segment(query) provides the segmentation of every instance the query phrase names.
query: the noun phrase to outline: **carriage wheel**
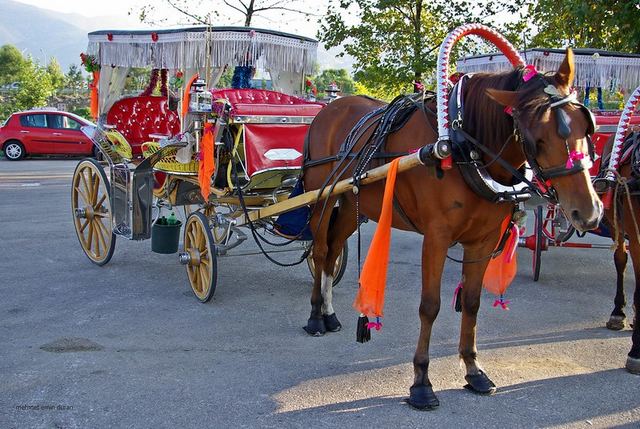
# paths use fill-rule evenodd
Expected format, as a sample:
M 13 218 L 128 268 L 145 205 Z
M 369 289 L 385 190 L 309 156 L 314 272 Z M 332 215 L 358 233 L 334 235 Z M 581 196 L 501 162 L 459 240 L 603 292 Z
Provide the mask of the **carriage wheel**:
M 337 286 L 340 281 L 345 273 L 347 264 L 348 256 L 348 244 L 346 240 L 345 242 L 342 251 L 336 260 L 334 267 L 334 276 L 333 287 Z M 315 280 L 315 265 L 313 259 L 313 252 L 311 251 L 307 258 L 307 263 L 310 273 Z
M 94 263 L 101 266 L 109 262 L 114 252 L 116 237 L 113 233 L 110 194 L 106 175 L 102 166 L 93 159 L 84 159 L 76 167 L 72 181 L 71 205 L 76 233 L 82 248 L 87 257 Z
M 544 208 L 540 205 L 536 207 L 535 216 L 535 225 L 534 229 L 535 239 L 535 248 L 533 252 L 533 277 L 534 281 L 538 281 L 539 279 L 541 263 L 541 256 L 543 244 L 544 235 L 543 228 L 543 223 L 544 221 L 542 212 Z
M 204 303 L 211 299 L 215 291 L 217 283 L 217 256 L 213 238 L 207 217 L 203 214 L 199 212 L 193 212 L 187 219 L 184 231 L 184 258 L 183 263 L 185 263 L 190 284 L 193 292 L 198 299 Z

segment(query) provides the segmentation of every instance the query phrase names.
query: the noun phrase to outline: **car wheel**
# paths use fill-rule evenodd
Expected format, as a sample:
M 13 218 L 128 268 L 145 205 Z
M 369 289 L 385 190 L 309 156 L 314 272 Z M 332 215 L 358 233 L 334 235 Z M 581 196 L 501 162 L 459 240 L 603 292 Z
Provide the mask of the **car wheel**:
M 4 146 L 4 154 L 8 160 L 16 161 L 22 159 L 26 153 L 24 147 L 20 142 L 16 141 L 8 141 Z

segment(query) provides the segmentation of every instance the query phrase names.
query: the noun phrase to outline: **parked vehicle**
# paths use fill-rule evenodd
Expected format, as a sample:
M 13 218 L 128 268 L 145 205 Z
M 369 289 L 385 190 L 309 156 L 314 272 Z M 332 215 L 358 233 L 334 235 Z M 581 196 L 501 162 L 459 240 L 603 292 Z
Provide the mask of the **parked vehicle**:
M 15 161 L 23 158 L 28 155 L 95 155 L 94 147 L 91 141 L 81 131 L 81 127 L 92 124 L 92 123 L 76 115 L 66 112 L 51 110 L 32 110 L 15 113 L 8 118 L 0 129 L 0 148 L 4 153 L 7 159 Z

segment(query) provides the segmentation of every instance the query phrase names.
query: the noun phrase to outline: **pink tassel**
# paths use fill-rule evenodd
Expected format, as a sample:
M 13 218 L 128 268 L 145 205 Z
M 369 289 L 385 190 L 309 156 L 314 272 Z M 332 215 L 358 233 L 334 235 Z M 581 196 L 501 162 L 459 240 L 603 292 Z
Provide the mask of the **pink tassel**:
M 584 159 L 585 155 L 585 154 L 574 150 L 570 152 L 566 163 L 565 166 L 566 169 L 570 169 L 574 167 L 574 161 L 576 161 Z
M 537 75 L 538 71 L 536 70 L 535 66 L 530 64 L 525 67 L 525 71 L 526 69 L 527 71 L 523 76 L 523 82 L 527 82 L 532 78 Z

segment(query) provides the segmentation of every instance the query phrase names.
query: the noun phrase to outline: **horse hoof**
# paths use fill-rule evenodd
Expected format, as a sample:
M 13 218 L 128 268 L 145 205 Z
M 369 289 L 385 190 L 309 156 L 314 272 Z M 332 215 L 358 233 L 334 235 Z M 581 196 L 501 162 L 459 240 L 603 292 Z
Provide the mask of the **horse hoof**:
M 439 401 L 434 393 L 431 385 L 422 385 L 418 386 L 412 386 L 410 389 L 410 397 L 406 401 L 410 406 L 418 410 L 433 410 L 439 406 Z
M 327 329 L 326 328 L 325 323 L 323 319 L 319 319 L 309 318 L 307 325 L 302 328 L 310 335 L 318 337 L 324 335 Z
M 323 321 L 327 331 L 332 332 L 337 332 L 341 330 L 342 326 L 338 319 L 337 318 L 337 317 L 334 312 L 333 314 L 329 315 L 323 315 Z
M 465 376 L 465 380 L 469 383 L 463 387 L 475 393 L 482 395 L 491 395 L 495 393 L 497 389 L 495 385 L 482 370 L 477 374 L 469 375 L 469 374 Z
M 606 324 L 606 327 L 611 330 L 617 330 L 615 331 L 621 330 L 625 328 L 625 323 L 626 319 L 624 316 L 612 315 L 609 320 Z
M 628 355 L 625 367 L 630 373 L 640 375 L 640 358 L 633 358 L 629 356 Z

